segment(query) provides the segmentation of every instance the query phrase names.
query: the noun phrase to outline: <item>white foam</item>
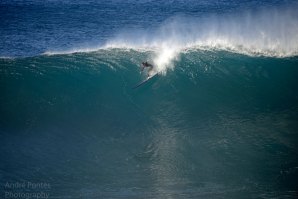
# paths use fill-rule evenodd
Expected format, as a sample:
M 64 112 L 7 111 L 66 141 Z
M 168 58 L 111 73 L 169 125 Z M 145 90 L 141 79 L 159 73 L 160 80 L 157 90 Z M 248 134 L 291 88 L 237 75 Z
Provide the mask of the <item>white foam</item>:
M 107 42 L 104 48 L 121 48 L 148 49 L 155 51 L 155 55 L 152 59 L 157 68 L 158 72 L 165 73 L 167 69 L 173 68 L 173 61 L 179 58 L 179 53 L 184 50 L 189 48 L 210 49 L 215 49 L 226 50 L 249 55 L 255 56 L 286 57 L 298 55 L 298 19 L 297 4 L 289 8 L 284 8 L 265 10 L 265 9 L 254 12 L 247 12 L 243 14 L 215 15 L 202 18 L 194 18 L 178 17 L 172 18 L 164 22 L 159 29 L 153 33 L 140 32 L 136 34 L 121 33 L 115 38 Z
M 102 48 L 101 46 L 97 46 L 95 47 L 88 47 L 76 48 L 65 50 L 52 50 L 52 51 L 50 50 L 43 53 L 45 55 L 53 55 L 62 54 L 60 55 L 66 54 L 70 54 L 82 52 L 93 52 L 98 50 Z
M 45 53 L 49 55 L 56 54 L 66 54 L 78 52 L 87 52 L 96 51 L 100 49 L 112 49 L 116 48 L 127 49 L 132 49 L 140 51 L 150 51 L 155 53 L 150 59 L 156 67 L 157 72 L 165 74 L 168 69 L 174 68 L 174 61 L 179 59 L 180 52 L 189 49 L 214 49 L 225 50 L 255 56 L 286 57 L 298 55 L 298 3 L 289 7 L 266 9 L 239 14 L 227 14 L 208 16 L 198 18 L 184 17 L 173 17 L 167 20 L 157 29 L 149 32 L 138 30 L 128 30 L 119 32 L 119 35 L 107 41 L 104 45 L 91 48 L 79 48 L 66 51 L 49 51 Z

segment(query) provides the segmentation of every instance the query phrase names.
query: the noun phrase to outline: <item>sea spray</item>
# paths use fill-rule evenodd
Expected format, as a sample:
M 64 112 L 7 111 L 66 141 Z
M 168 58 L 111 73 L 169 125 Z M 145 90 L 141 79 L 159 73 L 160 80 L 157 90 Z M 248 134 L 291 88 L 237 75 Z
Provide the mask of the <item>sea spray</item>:
M 285 57 L 298 56 L 298 22 L 297 3 L 290 7 L 284 6 L 277 10 L 276 8 L 262 9 L 254 11 L 246 11 L 243 13 L 233 13 L 211 14 L 207 16 L 194 17 L 184 16 L 174 16 L 167 19 L 157 28 L 147 30 L 133 29 L 126 29 L 118 32 L 115 37 L 108 39 L 103 45 L 87 46 L 83 46 L 66 50 L 49 50 L 44 53 L 48 55 L 96 51 L 102 49 L 111 49 L 115 48 L 126 49 L 132 49 L 145 52 L 149 51 L 154 53 L 147 58 L 151 61 L 157 66 L 156 71 L 165 75 L 167 69 L 174 69 L 173 62 L 179 59 L 180 52 L 188 49 L 219 50 L 224 50 L 252 56 Z
M 167 69 L 174 69 L 174 61 L 179 60 L 180 52 L 190 49 L 213 50 L 224 50 L 252 56 L 285 57 L 298 56 L 298 14 L 294 11 L 297 6 L 290 8 L 284 8 L 279 10 L 271 9 L 266 10 L 250 11 L 241 14 L 237 13 L 231 14 L 221 14 L 195 18 L 178 16 L 172 17 L 162 23 L 160 27 L 154 30 L 146 31 L 130 29 L 120 32 L 113 38 L 108 40 L 104 45 L 91 47 L 82 47 L 65 50 L 49 51 L 44 53 L 48 55 L 59 54 L 67 54 L 79 52 L 88 52 L 97 51 L 101 49 L 131 49 L 143 52 L 153 52 L 147 58 L 149 62 L 153 62 L 156 67 L 156 72 L 166 75 Z
M 174 48 L 171 48 L 167 46 L 165 46 L 158 51 L 157 51 L 155 56 L 153 60 L 155 67 L 156 65 L 156 70 L 157 72 L 162 74 L 166 74 L 167 69 L 172 69 L 174 68 L 174 64 L 173 62 L 174 60 L 178 60 L 179 50 Z
M 155 30 L 150 32 L 140 31 L 136 35 L 135 30 L 126 30 L 125 34 L 121 32 L 113 39 L 111 39 L 102 47 L 107 48 L 123 48 L 144 49 L 157 50 L 158 58 L 154 62 L 167 65 L 170 60 L 166 61 L 163 57 L 170 57 L 175 58 L 179 51 L 188 48 L 195 48 L 214 49 L 227 50 L 243 54 L 254 55 L 260 55 L 274 57 L 285 57 L 298 55 L 298 15 L 296 11 L 298 7 L 296 4 L 290 8 L 284 7 L 277 10 L 273 8 L 269 9 L 262 9 L 255 11 L 247 11 L 243 13 L 223 14 L 212 15 L 201 17 L 174 16 L 163 22 L 161 26 Z

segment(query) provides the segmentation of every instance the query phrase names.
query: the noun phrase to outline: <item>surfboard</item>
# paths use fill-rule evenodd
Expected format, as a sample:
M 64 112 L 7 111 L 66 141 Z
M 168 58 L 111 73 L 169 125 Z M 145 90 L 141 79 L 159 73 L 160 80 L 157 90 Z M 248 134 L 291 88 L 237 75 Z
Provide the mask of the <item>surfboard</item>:
M 156 76 L 158 73 L 156 73 L 148 77 L 144 80 L 133 87 L 132 89 L 135 89 L 141 86 L 147 82 L 152 78 Z

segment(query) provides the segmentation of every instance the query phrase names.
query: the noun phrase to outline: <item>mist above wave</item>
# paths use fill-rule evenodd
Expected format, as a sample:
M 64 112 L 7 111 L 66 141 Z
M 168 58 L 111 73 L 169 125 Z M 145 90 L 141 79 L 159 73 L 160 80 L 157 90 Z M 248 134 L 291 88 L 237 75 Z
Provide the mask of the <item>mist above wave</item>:
M 118 35 L 106 41 L 104 45 L 91 46 L 87 46 L 61 51 L 49 51 L 44 54 L 66 54 L 78 52 L 86 52 L 95 51 L 101 49 L 108 49 L 112 48 L 131 49 L 145 51 L 153 51 L 153 56 L 151 52 L 147 60 L 154 62 L 153 63 L 156 67 L 157 72 L 164 73 L 169 69 L 174 68 L 173 62 L 179 59 L 179 54 L 184 51 L 189 49 L 226 50 L 238 53 L 254 56 L 285 57 L 298 56 L 298 14 L 296 11 L 298 8 L 298 4 L 295 4 L 290 7 L 288 6 L 277 8 L 261 9 L 254 11 L 247 11 L 243 13 L 216 14 L 200 17 L 178 16 L 172 17 L 165 21 L 156 29 L 150 29 L 149 26 L 147 30 L 133 29 L 126 29 L 118 32 Z
M 155 51 L 156 55 L 152 57 L 153 61 L 158 67 L 158 72 L 163 72 L 167 68 L 173 67 L 171 63 L 176 59 L 179 59 L 179 53 L 183 50 L 191 48 L 216 49 L 228 50 L 234 52 L 252 55 L 257 55 L 277 57 L 286 57 L 298 55 L 298 13 L 296 12 L 298 5 L 290 7 L 264 9 L 256 11 L 249 11 L 239 14 L 224 14 L 198 18 L 185 17 L 173 17 L 167 20 L 156 30 L 148 32 L 144 31 L 130 30 L 122 31 L 114 38 L 108 41 L 103 48 L 122 48 L 145 49 L 151 49 Z

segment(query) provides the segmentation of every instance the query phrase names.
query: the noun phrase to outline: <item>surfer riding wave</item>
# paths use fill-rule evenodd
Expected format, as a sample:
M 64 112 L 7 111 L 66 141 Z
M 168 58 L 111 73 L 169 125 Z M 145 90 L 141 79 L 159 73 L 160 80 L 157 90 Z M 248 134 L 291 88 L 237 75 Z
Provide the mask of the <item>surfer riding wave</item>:
M 145 68 L 149 68 L 147 72 L 147 77 L 150 77 L 153 72 L 153 65 L 149 63 L 146 61 L 147 62 L 142 62 L 142 68 L 141 70 L 142 72 Z
M 146 83 L 148 80 L 157 75 L 157 73 L 158 72 L 154 71 L 154 66 L 146 61 L 147 62 L 142 62 L 142 64 L 141 71 L 142 71 L 146 68 L 148 68 L 147 73 L 147 78 L 133 87 L 131 88 L 135 89 Z

